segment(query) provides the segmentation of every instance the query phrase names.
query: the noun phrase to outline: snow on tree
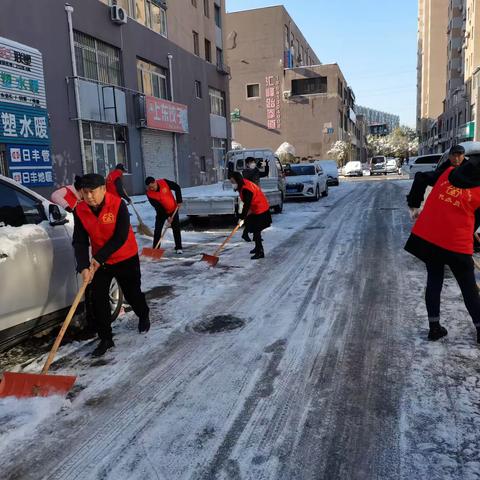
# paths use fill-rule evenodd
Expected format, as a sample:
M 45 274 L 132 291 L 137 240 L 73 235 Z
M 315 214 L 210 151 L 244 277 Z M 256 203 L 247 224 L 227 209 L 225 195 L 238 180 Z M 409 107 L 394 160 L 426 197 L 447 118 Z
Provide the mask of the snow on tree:
M 241 144 L 235 141 L 232 141 L 231 146 L 232 150 L 243 150 L 244 148 Z
M 401 126 L 388 135 L 386 136 L 375 136 L 369 135 L 367 138 L 368 147 L 372 156 L 381 155 L 389 157 L 406 158 L 407 156 L 416 155 L 418 151 L 418 138 L 415 131 L 409 127 L 405 126 Z
M 279 158 L 282 164 L 296 163 L 296 152 L 294 146 L 287 142 L 283 142 L 278 148 L 275 153 Z
M 331 149 L 327 152 L 327 156 L 336 160 L 338 166 L 343 166 L 348 157 L 350 151 L 350 147 L 348 143 L 344 141 L 340 140 L 335 142 Z

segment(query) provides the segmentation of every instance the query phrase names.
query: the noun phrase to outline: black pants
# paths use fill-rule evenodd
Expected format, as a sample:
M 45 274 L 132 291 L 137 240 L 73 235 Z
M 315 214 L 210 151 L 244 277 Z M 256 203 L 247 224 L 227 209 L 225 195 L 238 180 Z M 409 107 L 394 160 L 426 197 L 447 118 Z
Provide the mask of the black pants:
M 461 290 L 466 307 L 476 327 L 480 327 L 480 297 L 475 277 L 473 259 L 467 262 L 465 260 L 459 261 L 452 260 L 448 264 Z M 440 298 L 444 280 L 445 264 L 431 262 L 426 264 L 427 268 L 427 284 L 425 297 L 428 315 L 429 319 L 436 319 L 440 317 Z
M 165 222 L 169 218 L 163 213 L 157 212 L 155 224 L 155 228 L 153 242 L 154 249 L 160 239 Z M 175 249 L 178 250 L 182 249 L 182 244 L 180 226 L 179 216 L 178 211 L 173 218 L 171 227 L 173 232 L 175 244 Z
M 106 264 L 99 268 L 95 275 L 91 284 L 91 292 L 96 330 L 100 339 L 107 340 L 112 338 L 111 317 L 111 310 L 109 294 L 109 290 L 112 279 L 115 278 L 121 288 L 125 298 L 139 318 L 145 318 L 149 313 L 149 309 L 144 295 L 141 290 L 141 275 L 139 257 L 136 255 L 129 259 L 112 265 Z

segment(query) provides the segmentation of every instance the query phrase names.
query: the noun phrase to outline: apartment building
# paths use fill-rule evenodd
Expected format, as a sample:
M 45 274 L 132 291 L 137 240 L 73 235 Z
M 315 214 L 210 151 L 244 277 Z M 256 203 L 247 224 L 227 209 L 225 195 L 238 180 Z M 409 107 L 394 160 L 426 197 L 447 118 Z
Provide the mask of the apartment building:
M 478 34 L 480 27 L 480 7 L 475 0 L 467 0 L 466 5 L 465 38 L 464 42 L 465 72 L 465 83 L 467 96 L 470 100 L 470 120 L 464 127 L 469 137 L 473 137 L 475 141 L 480 141 L 480 122 L 477 120 L 480 119 L 480 37 Z
M 299 158 L 326 158 L 328 152 L 337 140 L 347 141 L 351 145 L 352 158 L 359 156 L 364 146 L 364 139 L 356 123 L 354 94 L 337 64 L 323 65 L 283 5 L 227 14 L 227 38 L 226 59 L 231 70 L 230 91 L 231 98 L 233 138 L 246 148 L 266 147 L 275 150 L 284 142 L 292 143 Z
M 368 129 L 368 133 L 376 135 L 386 135 L 392 132 L 400 126 L 400 116 L 381 111 L 362 106 L 356 106 L 356 110 L 357 116 L 362 115 L 365 119 Z
M 432 126 L 443 112 L 447 77 L 447 30 L 449 18 L 449 0 L 419 0 L 418 25 L 417 84 L 417 129 L 421 142 L 427 142 Z
M 0 21 L 0 110 L 0 172 L 9 175 L 14 171 L 17 179 L 44 193 L 73 179 L 74 174 L 93 172 L 105 174 L 118 162 L 126 163 L 129 174 L 126 179 L 129 190 L 134 193 L 143 192 L 145 175 L 175 179 L 185 186 L 214 182 L 230 142 L 228 83 L 230 74 L 223 61 L 225 12 L 224 0 L 70 0 L 70 6 L 59 0 L 49 0 L 48 5 L 34 0 L 3 0 Z M 31 141 L 50 151 L 51 181 L 38 182 L 31 160 L 32 152 L 21 146 Z M 35 115 L 42 117 L 42 109 L 48 124 L 41 138 L 27 138 L 30 130 L 21 130 L 23 118 L 31 122 L 32 132 Z M 27 96 L 18 94 L 25 87 L 23 78 L 38 73 L 37 81 L 32 77 L 34 89 Z M 31 56 L 37 63 L 34 69 L 21 60 Z

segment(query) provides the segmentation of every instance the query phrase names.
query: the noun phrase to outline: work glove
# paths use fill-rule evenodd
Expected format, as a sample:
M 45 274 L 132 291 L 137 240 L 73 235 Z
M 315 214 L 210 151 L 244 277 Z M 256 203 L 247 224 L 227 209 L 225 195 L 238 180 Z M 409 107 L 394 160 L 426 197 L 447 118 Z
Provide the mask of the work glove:
M 409 212 L 411 220 L 414 221 L 417 219 L 420 213 L 420 209 L 416 208 L 409 208 Z
M 239 219 L 238 222 L 238 226 L 241 227 L 244 225 L 244 221 L 243 219 Z

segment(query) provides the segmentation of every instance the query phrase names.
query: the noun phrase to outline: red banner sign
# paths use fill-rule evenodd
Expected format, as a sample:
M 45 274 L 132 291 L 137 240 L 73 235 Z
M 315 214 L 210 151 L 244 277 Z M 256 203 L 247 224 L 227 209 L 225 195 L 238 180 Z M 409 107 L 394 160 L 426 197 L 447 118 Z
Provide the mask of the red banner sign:
M 146 96 L 147 126 L 149 128 L 180 133 L 188 133 L 188 107 L 185 105 L 176 103 L 150 96 Z

